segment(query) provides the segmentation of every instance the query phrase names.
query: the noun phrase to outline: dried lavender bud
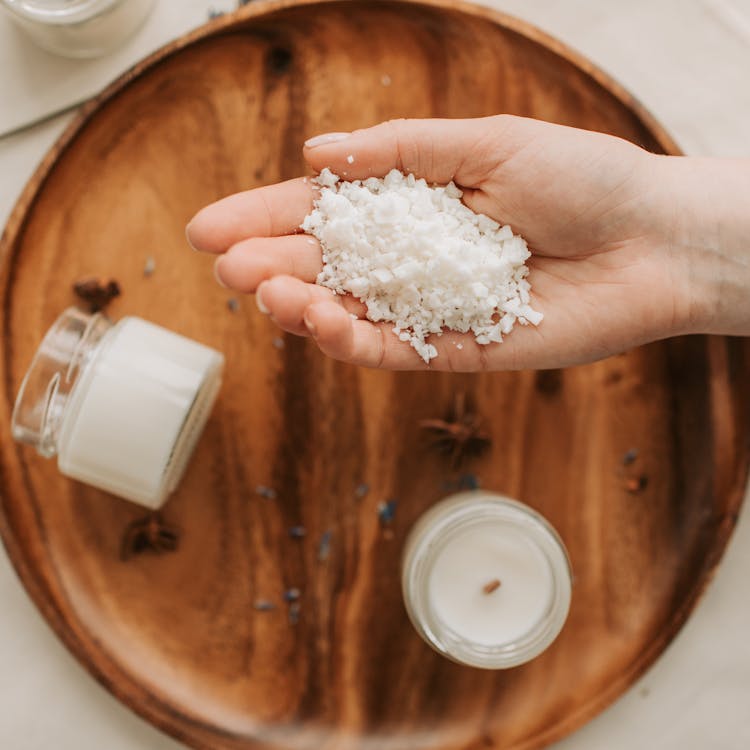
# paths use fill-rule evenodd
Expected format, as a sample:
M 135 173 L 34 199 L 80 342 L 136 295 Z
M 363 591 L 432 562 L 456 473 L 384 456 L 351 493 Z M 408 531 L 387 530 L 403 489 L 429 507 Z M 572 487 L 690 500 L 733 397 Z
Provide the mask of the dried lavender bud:
M 267 600 L 259 599 L 252 604 L 255 610 L 264 612 L 271 611 L 276 609 L 276 605 Z
M 266 499 L 276 499 L 277 495 L 276 491 L 272 488 L 264 485 L 257 485 L 255 489 L 256 494 Z
M 634 448 L 630 448 L 623 456 L 622 461 L 622 465 L 626 466 L 630 465 L 634 463 L 638 456 L 638 450 Z
M 480 483 L 479 479 L 476 475 L 472 474 L 462 474 L 458 481 L 458 488 L 465 490 L 475 490 L 480 488 Z
M 397 501 L 393 499 L 383 503 L 379 503 L 377 511 L 378 517 L 381 525 L 386 525 L 391 523 L 394 518 L 397 505 Z
M 318 560 L 322 562 L 328 559 L 330 554 L 332 535 L 332 531 L 328 530 L 322 534 L 318 547 Z
M 297 525 L 289 528 L 288 531 L 289 536 L 296 539 L 304 538 L 307 532 L 305 527 L 301 525 Z
M 301 595 L 300 588 L 293 587 L 286 590 L 283 595 L 284 601 L 289 603 L 297 601 Z

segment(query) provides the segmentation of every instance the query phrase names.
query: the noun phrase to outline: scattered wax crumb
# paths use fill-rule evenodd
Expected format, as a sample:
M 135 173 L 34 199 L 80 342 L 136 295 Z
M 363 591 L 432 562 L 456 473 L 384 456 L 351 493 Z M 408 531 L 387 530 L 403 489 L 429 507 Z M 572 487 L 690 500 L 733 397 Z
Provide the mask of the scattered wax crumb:
M 386 74 L 383 74 L 381 78 L 381 84 L 385 87 L 386 87 L 390 86 L 392 81 L 390 76 Z
M 150 277 L 154 272 L 156 267 L 156 263 L 155 259 L 151 256 L 147 256 L 144 264 L 143 273 L 144 277 Z
M 355 160 L 353 154 L 352 156 L 351 154 L 347 156 L 347 163 L 349 164 L 353 164 Z
M 457 343 L 456 346 L 457 349 L 462 350 L 463 348 L 463 344 L 461 343 Z

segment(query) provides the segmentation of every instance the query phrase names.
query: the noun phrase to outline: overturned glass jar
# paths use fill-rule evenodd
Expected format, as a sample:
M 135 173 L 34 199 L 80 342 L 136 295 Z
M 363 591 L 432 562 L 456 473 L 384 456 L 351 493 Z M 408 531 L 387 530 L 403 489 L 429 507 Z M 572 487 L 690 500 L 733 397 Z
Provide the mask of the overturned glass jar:
M 12 416 L 12 433 L 15 440 L 33 445 L 43 457 L 57 457 L 59 470 L 65 475 L 150 508 L 159 508 L 179 483 L 218 394 L 225 358 L 217 351 L 137 317 L 127 317 L 114 324 L 102 314 L 88 314 L 71 307 L 61 315 L 46 334 L 21 385 Z

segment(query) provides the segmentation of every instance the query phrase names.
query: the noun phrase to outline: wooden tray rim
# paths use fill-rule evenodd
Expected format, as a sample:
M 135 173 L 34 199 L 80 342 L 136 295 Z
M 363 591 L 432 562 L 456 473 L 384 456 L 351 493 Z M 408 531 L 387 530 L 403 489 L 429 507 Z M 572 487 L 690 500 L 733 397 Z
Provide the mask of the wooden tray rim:
M 57 606 L 56 593 L 28 561 L 6 514 L 4 496 L 0 490 L 0 537 L 21 583 L 52 630 L 90 675 L 122 703 L 157 728 L 190 747 L 211 750 L 202 740 L 191 735 L 188 726 L 201 733 L 218 734 L 221 730 L 186 714 L 177 714 L 169 704 L 148 691 L 127 669 L 98 647 L 87 632 L 77 633 Z M 7 257 L 24 229 L 26 218 L 58 160 L 93 116 L 133 81 L 168 58 L 196 42 L 229 32 L 251 20 L 288 8 L 349 2 L 362 3 L 368 0 L 258 0 L 202 25 L 159 48 L 116 78 L 97 95 L 83 104 L 71 122 L 47 152 L 23 189 L 10 214 L 0 239 L 0 285 L 4 290 L 11 282 Z M 661 632 L 629 670 L 622 672 L 598 698 L 515 750 L 531 750 L 559 740 L 581 727 L 613 702 L 654 663 L 684 624 L 698 603 L 714 576 L 736 524 L 744 498 L 748 470 L 736 478 L 729 494 L 725 518 L 716 535 L 712 558 L 708 560 L 704 571 Z M 399 3 L 454 11 L 489 21 L 543 46 L 583 71 L 617 99 L 636 116 L 668 155 L 682 155 L 681 148 L 641 102 L 611 76 L 574 49 L 529 22 L 504 12 L 464 0 L 390 0 L 395 4 Z M 0 310 L 0 326 L 7 339 L 9 320 L 6 306 Z M 15 397 L 4 361 L 6 398 L 9 404 Z M 230 732 L 225 732 L 226 739 L 241 739 Z

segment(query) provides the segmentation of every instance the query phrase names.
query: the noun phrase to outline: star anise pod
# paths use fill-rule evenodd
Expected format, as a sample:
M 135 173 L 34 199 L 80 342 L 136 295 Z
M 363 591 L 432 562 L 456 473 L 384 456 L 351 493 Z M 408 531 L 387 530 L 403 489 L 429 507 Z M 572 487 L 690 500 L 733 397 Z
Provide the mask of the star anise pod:
M 117 281 L 112 279 L 105 283 L 95 277 L 90 277 L 75 282 L 73 286 L 73 290 L 77 297 L 87 304 L 91 313 L 98 312 L 104 309 L 113 299 L 121 294 L 121 290 Z
M 160 514 L 156 512 L 152 512 L 131 522 L 126 528 L 122 539 L 120 556 L 123 561 L 144 552 L 159 554 L 175 551 L 179 547 L 180 532 L 178 528 L 165 522 Z
M 478 456 L 489 446 L 491 439 L 488 433 L 482 429 L 481 419 L 479 415 L 469 409 L 465 393 L 459 392 L 455 397 L 453 408 L 445 419 L 425 419 L 420 421 L 419 427 L 429 433 L 433 445 L 449 456 L 453 469 L 457 468 L 470 456 Z

